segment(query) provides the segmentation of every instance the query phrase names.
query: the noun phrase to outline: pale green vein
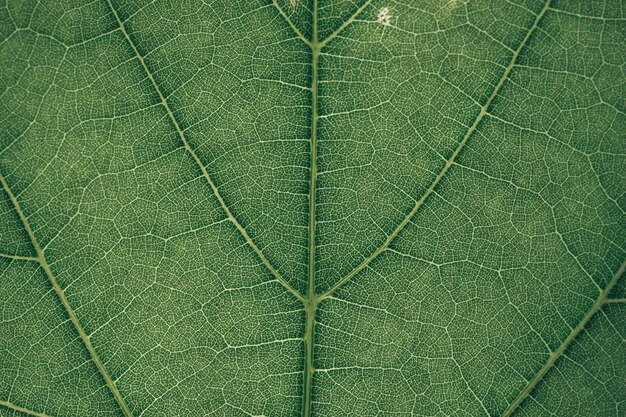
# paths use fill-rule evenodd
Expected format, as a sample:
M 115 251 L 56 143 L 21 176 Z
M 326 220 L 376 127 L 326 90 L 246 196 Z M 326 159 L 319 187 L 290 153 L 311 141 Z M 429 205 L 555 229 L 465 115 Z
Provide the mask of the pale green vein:
M 313 46 L 311 42 L 305 37 L 293 22 L 280 6 L 277 0 L 273 0 L 273 5 L 275 6 L 279 13 L 284 19 L 294 32 L 300 40 L 301 40 L 307 45 L 312 48 Z
M 21 208 L 19 203 L 2 175 L 0 175 L 0 181 L 17 213 L 26 231 L 37 254 L 37 259 L 48 278 L 53 288 L 81 339 L 96 366 L 125 416 L 131 417 L 133 416 L 117 388 L 113 380 L 108 373 L 104 365 L 90 341 L 89 337 L 82 327 L 62 288 L 58 283 L 47 261 L 44 253 L 38 241 L 35 236 L 28 220 Z
M 305 358 L 303 378 L 303 391 L 302 414 L 305 417 L 310 417 L 312 414 L 312 405 L 313 401 L 312 396 L 312 385 L 313 375 L 315 371 L 314 364 L 314 350 L 315 324 L 318 301 L 315 299 L 305 303 L 306 319 L 304 340 L 305 348 Z
M 388 248 L 391 243 L 411 220 L 420 208 L 435 189 L 453 165 L 456 159 L 475 131 L 483 118 L 487 114 L 491 104 L 508 78 L 521 52 L 528 42 L 534 32 L 538 27 L 540 22 L 550 7 L 551 0 L 547 0 L 523 39 L 513 54 L 509 64 L 487 100 L 481 108 L 479 113 L 473 123 L 457 146 L 452 154 L 436 177 L 408 214 L 402 221 L 375 251 L 322 295 L 320 295 L 320 299 L 326 298 L 366 267 L 377 257 Z
M 345 29 L 356 20 L 359 15 L 368 7 L 372 0 L 368 0 L 362 4 L 352 16 L 348 19 L 337 29 L 325 39 L 319 43 L 319 47 L 321 48 L 329 42 L 336 37 Z
M 512 415 L 519 406 L 530 394 L 546 373 L 554 366 L 557 361 L 563 354 L 571 343 L 580 333 L 595 314 L 609 301 L 608 296 L 623 274 L 626 268 L 626 260 L 625 260 L 604 289 L 600 291 L 596 300 L 577 325 L 562 342 L 556 350 L 551 353 L 547 361 L 544 365 L 526 385 L 511 404 L 506 408 L 501 417 L 507 417 Z
M 318 0 L 313 0 L 313 15 L 312 69 L 311 92 L 312 98 L 311 121 L 310 156 L 309 212 L 309 226 L 308 287 L 305 305 L 306 315 L 305 333 L 304 337 L 305 345 L 305 367 L 303 377 L 303 393 L 302 416 L 309 417 L 312 413 L 312 382 L 314 370 L 314 353 L 315 319 L 318 302 L 316 292 L 315 278 L 316 270 L 315 266 L 316 256 L 316 222 L 317 184 L 317 141 L 318 119 L 318 64 L 320 52 L 320 46 L 318 42 Z
M 37 417 L 52 417 L 46 414 L 33 411 L 19 406 L 14 404 L 7 401 L 0 400 L 0 406 L 2 406 L 22 413 Z
M 0 253 L 0 257 L 15 260 L 35 261 L 38 261 L 38 258 L 30 256 L 10 255 L 11 254 Z
M 281 284 L 298 299 L 304 302 L 303 296 L 288 283 L 277 271 L 250 237 L 245 229 L 236 219 L 227 205 L 209 174 L 205 166 L 195 151 L 190 145 L 168 102 L 163 94 L 152 73 L 124 25 L 115 8 L 111 0 L 107 0 L 110 9 L 120 29 L 143 68 L 148 78 L 151 82 L 165 109 L 182 142 L 185 149 L 189 153 L 209 185 L 212 191 L 229 220 L 237 229 L 244 238 L 247 243 L 264 265 L 271 273 L 277 281 Z

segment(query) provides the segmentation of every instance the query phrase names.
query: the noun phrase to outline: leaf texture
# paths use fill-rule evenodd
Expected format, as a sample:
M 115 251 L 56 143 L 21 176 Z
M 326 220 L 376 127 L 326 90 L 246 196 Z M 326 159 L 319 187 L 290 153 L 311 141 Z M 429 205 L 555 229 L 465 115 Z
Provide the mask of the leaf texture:
M 620 416 L 626 414 L 625 304 L 626 186 L 624 74 L 626 5 L 621 1 L 544 0 L 275 0 L 95 1 L 7 0 L 0 3 L 0 185 L 0 416 Z

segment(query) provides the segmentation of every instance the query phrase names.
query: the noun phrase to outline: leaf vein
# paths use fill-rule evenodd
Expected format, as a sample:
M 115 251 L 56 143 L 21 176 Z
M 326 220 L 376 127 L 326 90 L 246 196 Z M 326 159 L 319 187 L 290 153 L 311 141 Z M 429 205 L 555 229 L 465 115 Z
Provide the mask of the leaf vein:
M 320 48 L 324 46 L 329 42 L 336 37 L 345 29 L 356 20 L 359 15 L 369 6 L 372 0 L 368 0 L 360 6 L 351 17 L 344 22 L 341 26 L 332 33 L 325 39 L 318 44 Z
M 157 83 L 152 72 L 148 67 L 145 61 L 118 14 L 111 0 L 107 0 L 110 9 L 125 38 L 141 64 L 148 78 L 153 86 L 163 105 L 185 148 L 199 168 L 230 222 L 234 225 L 257 256 L 278 282 L 282 285 L 298 299 L 304 301 L 303 296 L 283 278 L 269 261 L 259 248 L 253 241 L 247 232 L 234 216 L 221 195 L 216 185 L 208 173 L 206 167 L 188 141 L 183 131 L 168 102 Z
M 37 254 L 37 260 L 47 276 L 53 288 L 76 330 L 89 353 L 93 361 L 125 416 L 132 417 L 132 414 L 121 395 L 92 344 L 89 337 L 80 323 L 63 290 L 57 281 L 48 263 L 44 253 L 34 233 L 26 216 L 22 210 L 19 203 L 11 190 L 4 177 L 0 174 L 0 181 L 19 217 L 26 231 Z
M 28 256 L 14 255 L 2 253 L 0 253 L 0 257 L 9 259 L 14 260 L 36 261 L 38 261 L 37 257 Z
M 503 74 L 472 124 L 447 161 L 442 169 L 424 193 L 404 219 L 402 221 L 376 250 L 356 267 L 342 278 L 334 285 L 320 296 L 320 300 L 326 298 L 357 274 L 388 248 L 391 243 L 411 220 L 423 204 L 432 193 L 453 165 L 458 156 L 468 142 L 482 120 L 488 113 L 491 104 L 508 78 L 510 73 L 514 67 L 519 56 L 546 13 L 549 9 L 552 0 L 547 0 L 542 9 L 537 15 L 532 25 L 527 32 L 525 36 L 513 54 L 510 62 Z
M 600 291 L 598 297 L 576 326 L 563 341 L 556 350 L 552 352 L 544 365 L 525 386 L 513 401 L 509 405 L 503 413 L 501 417 L 507 417 L 512 415 L 521 404 L 530 394 L 543 377 L 555 364 L 560 357 L 565 355 L 565 351 L 574 339 L 584 330 L 586 325 L 597 312 L 608 302 L 610 302 L 608 297 L 612 289 L 617 283 L 626 269 L 626 260 L 625 260 L 604 289 Z
M 37 417 L 52 417 L 47 414 L 42 413 L 31 410 L 17 405 L 7 401 L 0 400 L 0 406 L 1 406 L 26 414 Z
M 313 0 L 313 33 L 311 71 L 311 100 L 312 104 L 311 113 L 310 164 L 309 201 L 308 261 L 308 288 L 305 303 L 306 318 L 304 340 L 305 355 L 303 381 L 303 390 L 302 413 L 304 417 L 312 416 L 312 382 L 314 370 L 314 348 L 317 305 L 318 303 L 315 280 L 316 270 L 316 229 L 317 169 L 317 132 L 319 115 L 318 114 L 318 64 L 321 46 L 318 41 L 318 0 Z
M 280 6 L 277 0 L 272 0 L 273 4 L 279 13 L 301 41 L 305 43 L 307 46 L 312 47 L 312 44 L 310 40 L 306 38 L 296 26 L 293 22 Z

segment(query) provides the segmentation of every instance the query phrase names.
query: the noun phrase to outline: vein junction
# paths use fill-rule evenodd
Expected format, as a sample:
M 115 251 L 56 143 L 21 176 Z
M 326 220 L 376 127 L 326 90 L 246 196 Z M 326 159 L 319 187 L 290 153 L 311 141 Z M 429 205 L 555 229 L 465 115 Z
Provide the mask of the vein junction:
M 315 276 L 316 272 L 315 266 L 316 256 L 316 215 L 317 193 L 317 142 L 319 117 L 318 112 L 318 75 L 319 59 L 321 51 L 328 42 L 337 36 L 346 28 L 365 10 L 372 0 L 368 0 L 361 5 L 351 17 L 334 32 L 322 41 L 318 37 L 319 32 L 318 23 L 318 0 L 313 0 L 313 17 L 312 40 L 306 39 L 278 4 L 277 0 L 273 0 L 273 4 L 295 33 L 311 50 L 312 59 L 311 66 L 311 123 L 310 154 L 309 211 L 308 216 L 309 220 L 308 245 L 309 250 L 308 265 L 308 282 L 307 293 L 303 300 L 306 316 L 305 334 L 304 336 L 305 352 L 303 384 L 302 416 L 307 417 L 312 416 L 312 405 L 313 401 L 312 388 L 312 380 L 315 369 L 314 362 L 315 319 L 318 304 L 322 299 L 316 292 Z
M 219 202 L 228 219 L 237 229 L 264 265 L 272 274 L 277 282 L 284 286 L 291 294 L 303 303 L 306 314 L 305 334 L 303 338 L 305 346 L 305 368 L 303 374 L 303 387 L 302 416 L 312 416 L 314 360 L 314 345 L 317 308 L 320 302 L 327 298 L 331 298 L 334 291 L 366 268 L 373 259 L 388 248 L 390 244 L 431 193 L 453 164 L 457 156 L 475 130 L 482 118 L 487 114 L 489 106 L 505 81 L 516 62 L 517 57 L 544 15 L 549 8 L 550 2 L 546 4 L 514 54 L 512 60 L 473 124 L 436 179 L 417 203 L 407 218 L 398 226 L 381 247 L 364 260 L 362 264 L 345 276 L 327 291 L 317 295 L 315 284 L 317 184 L 318 88 L 318 63 L 321 51 L 327 44 L 353 22 L 365 10 L 372 0 L 365 1 L 358 11 L 326 39 L 318 40 L 318 18 L 317 1 L 314 1 L 313 26 L 313 36 L 311 40 L 306 38 L 278 5 L 277 0 L 273 0 L 274 5 L 296 34 L 311 50 L 311 70 L 312 78 L 310 87 L 312 106 L 311 117 L 309 198 L 308 227 L 308 280 L 307 293 L 303 295 L 292 287 L 269 262 L 228 208 L 206 168 L 186 138 L 164 95 L 163 95 L 152 74 L 109 0 L 108 3 L 126 39 L 131 46 L 159 97 L 187 152 L 191 155 Z M 37 253 L 36 257 L 0 254 L 1 257 L 17 261 L 31 261 L 38 262 L 47 274 L 57 295 L 70 317 L 82 340 L 124 413 L 130 415 L 127 407 L 82 328 L 66 298 L 62 288 L 58 284 L 27 220 L 4 178 L 0 177 L 3 187 L 8 194 L 26 229 Z M 624 263 L 615 275 L 607 287 L 603 289 L 591 308 L 558 348 L 552 352 L 548 361 L 506 410 L 505 415 L 511 414 L 530 393 L 541 378 L 547 372 L 594 315 L 606 303 L 624 301 L 617 299 L 613 300 L 608 297 L 610 290 L 620 278 L 624 271 Z M 0 402 L 1 405 L 11 408 L 11 404 Z M 17 411 L 24 411 L 14 407 Z
M 357 266 L 323 293 L 317 295 L 315 281 L 315 244 L 317 154 L 318 106 L 317 100 L 318 88 L 318 64 L 320 52 L 328 42 L 337 36 L 357 18 L 372 1 L 365 1 L 355 14 L 324 40 L 318 40 L 318 17 L 317 0 L 313 4 L 313 40 L 306 39 L 278 4 L 277 0 L 273 0 L 273 4 L 295 33 L 312 50 L 312 83 L 310 88 L 312 96 L 312 110 L 310 150 L 311 154 L 311 170 L 309 212 L 309 283 L 307 295 L 303 297 L 306 312 L 305 343 L 305 361 L 302 416 L 312 416 L 312 377 L 315 371 L 314 360 L 315 317 L 319 303 L 327 298 L 332 298 L 332 294 L 366 267 L 375 258 L 389 248 L 392 242 L 404 228 L 454 164 L 456 159 L 475 132 L 482 119 L 488 114 L 491 105 L 515 66 L 520 55 L 546 14 L 551 8 L 551 0 L 547 0 L 516 49 L 511 49 L 512 57 L 501 77 L 470 127 L 442 169 L 406 217 L 377 249 Z M 600 290 L 599 296 L 578 324 L 556 350 L 550 354 L 548 361 L 534 376 L 505 411 L 504 416 L 510 416 L 534 388 L 537 383 L 554 364 L 589 321 L 602 306 L 611 301 L 609 294 L 612 288 L 620 280 L 626 265 L 626 261 L 605 288 Z M 479 397 L 472 391 L 475 398 L 482 406 L 484 411 L 489 414 Z
M 80 323 L 63 290 L 59 284 L 49 265 L 41 246 L 36 238 L 34 233 L 26 216 L 21 208 L 19 203 L 9 186 L 4 177 L 0 174 L 0 183 L 7 194 L 27 233 L 34 249 L 37 255 L 36 260 L 47 276 L 53 289 L 85 347 L 89 353 L 93 361 L 113 396 L 117 402 L 121 410 L 126 417 L 131 417 L 132 414 L 116 386 L 115 382 L 110 376 L 98 354 L 92 344 L 89 337 Z

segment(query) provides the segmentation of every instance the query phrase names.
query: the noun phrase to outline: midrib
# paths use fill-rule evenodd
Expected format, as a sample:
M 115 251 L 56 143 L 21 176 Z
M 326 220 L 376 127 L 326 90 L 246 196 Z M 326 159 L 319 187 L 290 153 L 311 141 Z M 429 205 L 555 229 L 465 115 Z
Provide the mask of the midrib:
M 312 62 L 311 99 L 312 103 L 311 116 L 310 161 L 309 204 L 308 275 L 308 288 L 304 303 L 306 314 L 306 320 L 304 340 L 305 346 L 305 355 L 303 379 L 303 387 L 302 416 L 309 417 L 312 413 L 312 381 L 314 370 L 314 341 L 315 319 L 318 301 L 316 291 L 315 278 L 316 270 L 315 266 L 316 252 L 316 191 L 317 169 L 317 141 L 318 119 L 318 65 L 321 46 L 318 37 L 318 0 L 313 0 L 313 16 L 312 41 L 310 45 L 312 52 Z
M 350 23 L 372 0 L 366 1 L 353 16 L 331 35 L 320 42 L 318 36 L 318 0 L 313 0 L 313 14 L 312 41 L 308 42 L 293 24 L 286 18 L 292 28 L 312 50 L 311 67 L 311 120 L 308 240 L 308 286 L 306 295 L 302 296 L 282 278 L 252 241 L 245 230 L 235 219 L 221 197 L 201 162 L 189 145 L 170 108 L 138 51 L 127 33 L 110 0 L 107 0 L 123 33 L 127 38 L 155 87 L 185 146 L 202 170 L 228 217 L 232 221 L 266 266 L 292 294 L 303 302 L 306 315 L 305 334 L 304 333 L 305 355 L 303 381 L 302 415 L 306 417 L 312 416 L 312 383 L 314 371 L 314 344 L 316 312 L 319 303 L 347 281 L 345 277 L 325 293 L 317 294 L 315 281 L 316 269 L 316 200 L 318 109 L 318 66 L 321 49 Z M 608 294 L 626 268 L 626 263 L 619 270 L 591 308 L 568 337 L 552 355 L 549 360 L 505 411 L 504 415 L 510 415 L 530 393 L 536 384 L 553 365 L 586 324 L 605 303 L 612 301 L 608 299 Z M 34 237 L 26 219 L 21 217 L 37 251 L 37 258 L 1 255 L 20 259 L 39 261 L 51 280 L 52 284 L 90 353 L 125 415 L 131 415 L 129 410 L 92 346 L 70 307 L 61 288 L 52 274 L 42 251 Z M 551 1 L 547 0 L 546 4 L 520 46 L 514 54 L 512 62 L 465 138 L 453 156 L 453 160 L 487 111 L 489 105 L 508 76 L 519 54 L 549 7 Z M 0 180 L 21 215 L 21 211 L 3 178 L 0 175 Z M 419 202 L 409 217 L 400 226 L 389 241 L 400 231 L 419 207 Z M 5 402 L 0 402 L 4 406 L 27 412 L 26 410 Z M 346 276 L 350 278 L 363 268 L 359 267 Z M 451 164 L 450 162 L 439 175 L 443 177 Z M 434 188 L 436 182 L 422 198 L 426 198 Z M 45 415 L 30 411 L 32 415 Z M 379 251 L 375 251 L 371 258 L 375 257 Z M 372 259 L 368 259 L 364 266 Z

